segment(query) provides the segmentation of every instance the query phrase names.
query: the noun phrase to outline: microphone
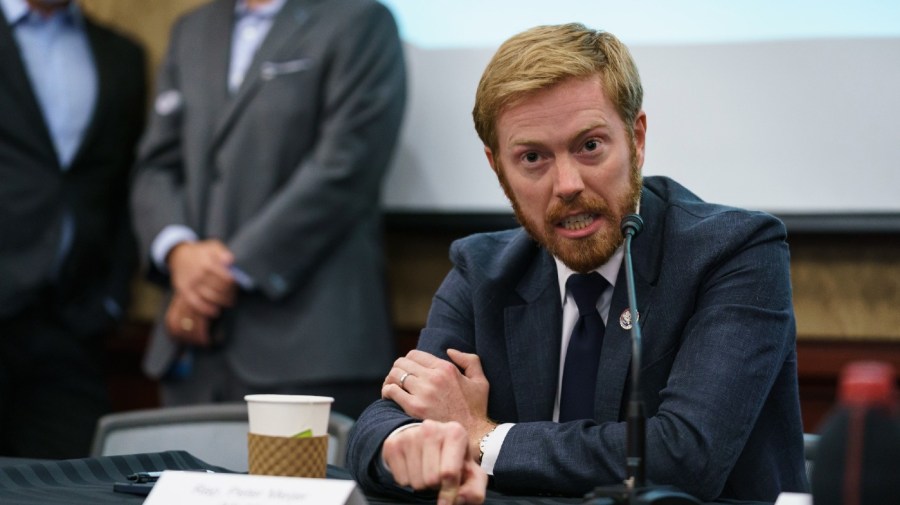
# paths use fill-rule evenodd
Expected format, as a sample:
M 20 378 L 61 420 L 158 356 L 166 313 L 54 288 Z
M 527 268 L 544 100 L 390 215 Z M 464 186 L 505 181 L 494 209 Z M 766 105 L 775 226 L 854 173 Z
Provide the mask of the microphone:
M 626 238 L 632 238 L 637 236 L 643 229 L 644 224 L 642 218 L 637 214 L 629 214 L 624 216 L 621 222 L 620 227 L 623 234 Z M 630 241 L 626 243 L 626 247 L 630 247 Z
M 620 227 L 624 237 L 624 254 L 625 274 L 629 309 L 632 319 L 630 334 L 632 343 L 631 383 L 626 422 L 626 478 L 624 486 L 608 486 L 598 487 L 587 495 L 587 504 L 594 505 L 614 504 L 619 505 L 701 505 L 699 500 L 671 486 L 647 486 L 645 473 L 646 439 L 645 427 L 646 419 L 643 400 L 640 389 L 642 350 L 642 336 L 640 327 L 632 260 L 632 240 L 643 230 L 644 222 L 638 214 L 629 214 L 622 218 Z

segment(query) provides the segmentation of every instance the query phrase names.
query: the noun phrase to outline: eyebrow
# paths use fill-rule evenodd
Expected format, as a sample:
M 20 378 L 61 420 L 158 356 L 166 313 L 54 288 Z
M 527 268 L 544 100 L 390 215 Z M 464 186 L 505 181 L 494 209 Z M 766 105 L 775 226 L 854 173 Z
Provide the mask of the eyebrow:
M 610 123 L 606 121 L 599 121 L 579 131 L 573 138 L 577 138 L 585 136 L 589 132 L 596 129 L 610 129 Z
M 578 131 L 571 139 L 578 139 L 585 136 L 589 132 L 596 129 L 609 129 L 610 123 L 606 121 L 598 121 Z M 518 140 L 511 140 L 508 147 L 513 148 L 519 146 L 540 145 L 542 142 L 526 138 Z

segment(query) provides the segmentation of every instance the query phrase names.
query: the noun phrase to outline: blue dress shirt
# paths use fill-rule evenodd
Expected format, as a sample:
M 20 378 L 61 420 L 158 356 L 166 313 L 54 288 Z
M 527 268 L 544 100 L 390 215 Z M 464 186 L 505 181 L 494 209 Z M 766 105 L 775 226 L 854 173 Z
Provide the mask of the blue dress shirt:
M 17 41 L 24 64 L 56 150 L 61 170 L 68 170 L 84 137 L 96 104 L 98 89 L 98 80 L 94 61 L 85 30 L 83 17 L 76 3 L 71 3 L 47 16 L 31 10 L 25 0 L 0 0 L 7 20 Z

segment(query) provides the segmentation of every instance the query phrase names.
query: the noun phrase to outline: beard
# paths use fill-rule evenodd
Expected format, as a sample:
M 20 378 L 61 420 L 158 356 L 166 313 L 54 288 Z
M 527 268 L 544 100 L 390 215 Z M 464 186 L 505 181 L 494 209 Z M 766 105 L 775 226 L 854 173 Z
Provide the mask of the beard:
M 513 208 L 517 219 L 531 237 L 572 270 L 581 273 L 590 272 L 607 262 L 623 242 L 624 238 L 619 224 L 624 216 L 634 212 L 640 199 L 642 184 L 642 178 L 635 154 L 632 147 L 630 174 L 628 191 L 620 195 L 616 201 L 608 202 L 598 197 L 590 197 L 580 194 L 574 199 L 568 202 L 557 199 L 547 211 L 542 222 L 536 222 L 528 218 L 521 209 L 500 167 L 497 172 L 500 183 Z M 596 219 L 604 219 L 613 226 L 604 227 L 588 237 L 573 239 L 562 237 L 555 233 L 556 224 L 575 210 L 594 214 Z

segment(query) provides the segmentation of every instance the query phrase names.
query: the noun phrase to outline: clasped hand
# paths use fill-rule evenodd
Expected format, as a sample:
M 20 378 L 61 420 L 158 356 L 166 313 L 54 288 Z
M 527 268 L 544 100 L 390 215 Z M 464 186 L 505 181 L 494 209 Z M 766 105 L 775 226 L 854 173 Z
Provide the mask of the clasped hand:
M 478 461 L 480 438 L 495 426 L 487 417 L 487 404 L 489 384 L 483 372 L 478 356 L 450 349 L 447 353 L 452 362 L 438 358 L 428 353 L 415 350 L 396 360 L 385 380 L 382 390 L 382 397 L 396 402 L 411 417 L 425 420 L 421 426 L 396 432 L 385 441 L 382 455 L 398 484 L 411 486 L 415 489 L 440 489 L 439 503 L 481 503 L 484 499 L 487 478 Z
M 184 242 L 175 246 L 167 257 L 174 293 L 165 316 L 166 327 L 171 336 L 190 344 L 203 346 L 208 345 L 210 321 L 220 315 L 222 309 L 233 306 L 237 291 L 237 285 L 229 269 L 234 260 L 232 254 L 223 243 L 217 240 L 206 240 L 195 242 Z

